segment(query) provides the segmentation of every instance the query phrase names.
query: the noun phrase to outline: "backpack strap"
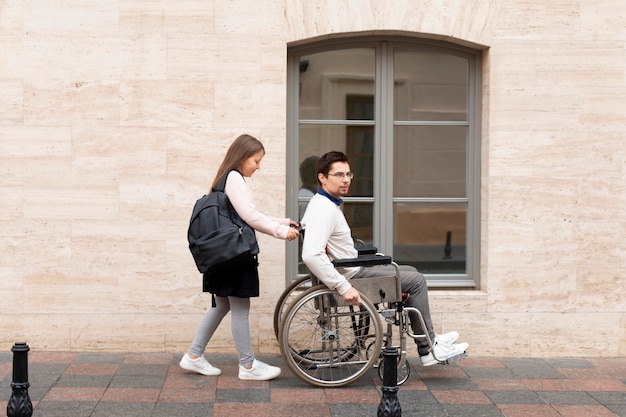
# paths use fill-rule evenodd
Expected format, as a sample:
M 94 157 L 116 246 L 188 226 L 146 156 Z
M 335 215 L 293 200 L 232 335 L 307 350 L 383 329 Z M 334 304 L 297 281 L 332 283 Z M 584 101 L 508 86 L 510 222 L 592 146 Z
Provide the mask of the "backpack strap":
M 238 170 L 233 168 L 224 174 L 216 186 L 212 188 L 212 192 L 222 193 L 218 198 L 221 210 L 227 210 L 227 211 L 232 222 L 240 227 L 247 226 L 249 227 L 246 222 L 242 219 L 232 205 L 228 197 L 224 191 L 227 178 L 231 171 L 236 171 L 241 174 Z
M 224 192 L 227 179 L 228 175 L 233 171 L 236 171 L 241 174 L 238 170 L 233 168 L 226 172 L 222 177 L 216 186 L 212 188 L 212 191 L 217 191 Z

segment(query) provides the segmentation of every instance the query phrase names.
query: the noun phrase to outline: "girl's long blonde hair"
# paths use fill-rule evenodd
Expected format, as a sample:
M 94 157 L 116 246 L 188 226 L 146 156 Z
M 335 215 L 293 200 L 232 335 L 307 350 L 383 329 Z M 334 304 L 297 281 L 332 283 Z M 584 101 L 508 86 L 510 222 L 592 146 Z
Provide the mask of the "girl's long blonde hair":
M 211 187 L 212 188 L 216 186 L 224 174 L 233 169 L 238 169 L 244 161 L 260 151 L 265 152 L 264 146 L 259 140 L 252 136 L 247 134 L 242 134 L 233 141 L 228 150 L 217 172 Z

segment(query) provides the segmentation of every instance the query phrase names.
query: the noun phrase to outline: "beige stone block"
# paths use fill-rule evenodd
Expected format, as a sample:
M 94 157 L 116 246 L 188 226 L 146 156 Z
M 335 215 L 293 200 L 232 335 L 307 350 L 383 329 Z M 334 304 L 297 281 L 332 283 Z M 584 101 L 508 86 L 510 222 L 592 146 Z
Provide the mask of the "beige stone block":
M 454 330 L 459 332 L 461 340 L 470 344 L 468 351 L 469 355 L 484 356 L 493 356 L 522 357 L 529 356 L 533 329 L 525 313 L 490 313 L 480 314 L 470 313 L 442 319 L 442 328 L 434 330 L 443 332 Z
M 211 58 L 211 71 L 215 80 L 216 85 L 232 83 L 253 84 L 260 84 L 259 81 L 265 81 L 263 84 L 268 82 L 261 79 L 262 75 L 261 70 L 261 39 L 257 36 L 250 36 L 249 34 L 229 33 L 227 34 L 218 34 L 212 37 L 211 43 L 219 46 Z
M 429 290 L 429 303 L 431 311 L 442 314 L 449 315 L 472 313 L 483 313 L 487 312 L 488 302 L 488 293 L 480 291 L 461 291 L 439 290 Z
M 76 266 L 86 270 L 88 274 L 110 274 L 115 277 L 122 283 L 126 280 L 149 280 L 153 274 L 158 275 L 166 271 L 165 266 L 166 260 L 165 251 L 166 247 L 164 238 L 165 228 L 157 223 L 147 221 L 143 222 L 130 220 L 112 223 L 97 222 L 91 230 L 86 222 L 74 227 L 72 239 L 74 243 L 73 261 Z M 101 232 L 104 228 L 107 232 Z
M 495 30 L 495 35 L 515 39 L 523 38 L 532 39 L 538 39 L 544 37 L 552 37 L 562 39 L 567 39 L 572 36 L 576 36 L 579 27 L 580 7 L 578 3 L 565 0 L 556 0 L 550 3 L 540 3 L 530 0 L 507 2 L 503 6 L 498 17 L 498 23 Z
M 563 314 L 556 312 L 554 313 L 539 313 L 528 316 L 530 320 L 532 332 L 529 336 L 531 341 L 530 351 L 532 357 L 615 357 L 618 353 L 618 340 L 619 336 L 618 319 L 618 313 L 606 313 L 590 315 L 586 313 L 576 314 Z
M 0 347 L 4 351 L 9 351 L 15 342 L 26 342 L 32 350 L 47 350 L 51 351 L 68 350 L 70 337 L 70 323 L 71 319 L 69 315 L 61 314 L 43 314 L 20 313 L 18 314 L 3 314 L 0 320 Z
M 0 89 L 3 93 L 0 97 L 0 121 L 3 125 L 20 123 L 23 119 L 23 88 L 22 83 L 16 80 L 0 80 Z
M 131 350 L 140 351 L 164 351 L 165 346 L 166 322 L 166 315 L 122 313 L 114 314 L 76 314 L 71 317 L 71 325 L 67 326 L 71 329 L 71 349 L 81 351 L 96 351 L 123 352 Z
M 72 251 L 71 236 L 71 222 L 65 220 L 35 219 L 23 221 L 21 228 L 14 229 L 16 243 L 14 247 L 15 252 L 11 253 L 13 261 L 22 267 L 26 277 L 33 273 L 38 273 L 47 268 L 65 268 L 70 264 Z
M 590 85 L 581 93 L 581 108 L 579 116 L 579 123 L 584 126 L 588 126 L 587 130 L 590 136 L 596 140 L 598 136 L 608 132 L 619 135 L 624 122 L 624 98 L 626 91 L 624 87 L 606 86 L 599 86 Z
M 524 219 L 519 219 L 524 213 L 518 209 L 505 198 L 501 202 L 490 201 L 490 208 L 489 208 L 495 218 L 492 218 L 487 231 L 486 238 L 489 243 L 489 250 L 487 255 L 487 259 L 489 270 L 489 274 L 501 267 L 519 267 L 531 264 L 534 249 L 530 243 L 534 238 L 534 229 L 533 224 Z M 498 216 L 505 217 L 514 221 L 502 221 L 497 219 Z M 513 220 L 517 219 L 517 223 Z
M 44 218 L 49 219 L 110 219 L 118 217 L 119 192 L 115 183 L 111 182 L 108 188 L 94 189 L 82 189 L 65 186 L 58 188 L 30 188 L 25 196 L 24 216 L 27 218 L 38 219 Z
M 21 266 L 9 260 L 8 262 L 5 261 L 0 267 L 0 275 L 2 278 L 2 286 L 0 286 L 0 297 L 3 301 L 3 312 L 18 314 L 24 310 L 24 275 Z M 4 327 L 4 322 L 2 318 L 0 318 L 0 325 Z M 0 246 L 5 247 L 1 241 Z
M 2 199 L 0 199 L 0 221 L 13 220 L 21 219 L 23 215 L 24 207 L 23 188 L 16 186 L 5 186 L 7 187 L 0 186 L 0 195 L 2 195 Z M 6 166 L 9 165 L 15 165 L 11 163 L 4 163 L 4 171 L 0 171 L 0 183 L 5 183 L 4 179 L 8 176 L 12 181 L 14 176 L 13 174 L 17 168 Z
M 71 74 L 72 52 L 72 41 L 70 37 L 54 33 L 33 32 L 27 33 L 19 32 L 3 38 L 3 48 L 0 68 L 5 77 L 23 81 L 25 87 L 27 82 L 32 82 L 36 80 L 68 80 Z
M 519 132 L 511 131 L 503 131 L 492 134 L 489 144 L 489 150 L 486 158 L 489 162 L 489 174 L 493 177 L 501 177 L 531 178 L 534 172 L 534 163 L 533 156 L 526 147 L 519 146 Z
M 576 277 L 569 271 L 565 270 L 558 272 L 543 273 L 540 269 L 530 264 L 524 268 L 515 266 L 494 268 L 490 270 L 489 297 L 489 312 L 513 312 L 528 313 L 532 312 L 573 311 L 576 292 Z
M 24 168 L 27 170 L 33 165 L 36 169 L 38 163 L 45 159 L 60 159 L 70 157 L 72 152 L 71 129 L 62 127 L 42 127 L 4 126 L 0 131 L 0 150 L 3 157 L 12 159 L 21 158 L 25 164 Z
M 95 31 L 109 31 L 113 28 L 117 28 L 118 18 L 118 6 L 117 2 L 105 3 L 94 0 L 83 1 L 78 4 L 71 0 L 62 0 L 55 3 L 55 7 L 53 13 L 50 12 L 50 8 L 45 6 L 45 2 L 38 1 L 26 2 L 24 9 L 24 29 L 32 31 L 85 31 L 85 28 Z
M 214 2 L 203 0 L 183 0 L 185 1 L 169 2 L 124 1 L 119 4 L 119 26 L 123 31 L 150 33 L 154 32 L 165 33 L 176 33 L 180 32 L 193 33 L 210 33 L 214 31 Z
M 619 316 L 619 338 L 618 357 L 622 357 L 626 356 L 626 315 L 622 312 Z
M 120 85 L 121 109 L 117 116 L 122 126 L 179 127 L 184 126 L 193 127 L 204 126 L 211 123 L 213 119 L 213 86 L 203 81 L 181 81 L 177 80 L 157 81 L 149 81 L 137 80 L 133 81 L 123 81 Z
M 576 310 L 580 312 L 598 313 L 613 312 L 622 312 L 626 311 L 626 299 L 623 294 L 626 294 L 626 281 L 624 278 L 624 268 L 609 262 L 603 266 L 598 265 L 591 267 L 579 266 L 576 272 L 576 281 L 577 285 L 576 290 Z
M 613 88 L 621 82 L 623 78 L 622 62 L 624 55 L 622 46 L 624 42 L 619 40 L 599 42 L 595 40 L 579 39 L 575 42 L 569 43 L 558 40 L 548 40 L 542 41 L 542 47 L 534 50 L 534 63 L 536 80 L 550 89 L 560 88 L 566 88 L 578 94 L 583 94 L 602 87 Z M 598 78 L 598 72 L 604 75 Z
M 79 81 L 66 82 L 48 82 L 25 84 L 24 89 L 24 122 L 30 125 L 49 126 L 88 125 L 95 121 L 99 124 L 106 125 L 118 125 L 120 115 L 120 89 L 118 84 L 95 81 Z
M 0 17 L 0 25 L 4 30 L 17 31 L 21 31 L 23 28 L 23 24 L 24 2 L 7 2 L 3 3 L 3 11 Z
M 208 191 L 219 166 L 230 144 L 238 135 L 234 133 L 221 134 L 210 128 L 188 128 L 167 130 L 167 173 L 176 182 L 176 186 L 189 194 L 185 195 L 179 190 L 174 190 L 179 198 L 185 198 L 185 204 L 190 204 L 188 198 L 192 197 L 199 198 Z M 177 199 L 175 203 L 180 204 L 181 200 Z
M 202 278 L 200 274 L 195 275 L 192 283 L 174 273 L 134 271 L 126 276 L 120 277 L 119 290 L 119 305 L 126 311 L 133 311 L 144 314 L 187 314 L 205 310 L 211 307 L 211 296 L 207 293 L 202 293 Z
M 522 246 L 522 244 L 531 246 L 532 258 L 532 262 L 530 266 L 535 274 L 540 274 L 548 276 L 555 274 L 559 275 L 564 269 L 573 274 L 575 268 L 578 263 L 578 249 L 580 242 L 585 238 L 580 236 L 580 230 L 578 224 L 574 221 L 570 221 L 566 218 L 561 221 L 547 222 L 541 221 L 535 222 L 532 226 L 533 240 L 513 242 Z
M 253 2 L 241 2 L 231 3 L 230 2 L 214 2 L 214 16 L 215 22 L 220 22 L 215 25 L 215 32 L 230 34 L 234 33 L 247 35 L 249 38 L 253 36 L 256 37 L 260 34 L 277 36 L 283 33 L 285 10 L 285 4 L 282 2 L 265 2 L 261 3 Z
M 585 195 L 589 192 L 593 193 L 594 201 L 574 201 L 580 204 L 602 203 L 607 198 L 614 198 L 621 192 L 622 186 L 619 182 L 621 174 L 621 162 L 614 156 L 619 154 L 621 143 L 609 134 L 602 134 L 602 146 L 598 142 L 598 134 L 581 132 L 575 135 L 572 131 L 566 134 L 558 135 L 551 134 L 535 146 L 530 155 L 533 160 L 533 173 L 535 177 L 550 178 L 563 182 L 569 181 L 570 187 L 575 187 L 573 191 L 576 195 Z M 604 181 L 605 185 L 598 182 Z
M 623 265 L 623 260 L 618 242 L 623 239 L 620 230 L 620 223 L 611 223 L 608 218 L 606 223 L 594 223 L 578 222 L 579 229 L 577 242 L 578 246 L 575 254 L 578 264 L 584 267 L 594 266 L 600 268 L 608 266 L 614 266 Z
M 169 35 L 167 39 L 167 75 L 169 78 L 182 80 L 201 80 L 205 82 L 212 82 L 218 79 L 218 74 L 222 73 L 218 65 L 218 59 L 221 58 L 220 50 L 222 49 L 215 34 L 199 33 L 180 33 L 176 32 Z M 241 73 L 240 69 L 237 73 Z
M 623 39 L 626 35 L 623 30 L 626 13 L 626 4 L 618 0 L 611 0 L 597 3 L 580 2 L 580 33 L 581 37 L 595 40 L 604 39 L 614 39 L 616 32 L 620 34 Z
M 97 80 L 101 82 L 119 83 L 120 79 L 163 80 L 167 77 L 167 40 L 166 35 L 161 33 L 149 34 L 130 34 L 126 36 L 121 36 L 117 33 L 111 34 L 86 34 L 82 36 L 73 38 L 72 46 L 72 53 L 74 57 L 70 71 L 72 79 L 86 83 Z
M 167 187 L 163 187 L 166 182 L 166 176 L 155 176 L 135 175 L 133 176 L 125 176 L 120 180 L 119 193 L 119 214 L 121 219 L 134 220 L 139 222 L 146 221 L 164 221 L 163 212 L 167 205 Z
M 168 145 L 169 142 L 167 130 L 162 128 L 140 127 L 124 127 L 120 129 L 119 136 L 115 138 L 115 147 L 112 152 L 119 164 L 120 176 L 127 177 L 146 175 L 154 176 L 166 174 L 168 169 L 167 163 Z
M 260 83 L 220 82 L 215 84 L 215 125 L 220 128 L 233 127 L 246 131 L 260 127 L 277 129 L 285 126 L 285 102 L 284 91 L 276 85 L 265 83 Z
M 83 273 L 79 270 L 74 273 L 72 267 L 66 266 L 45 265 L 38 270 L 27 274 L 24 279 L 25 285 L 23 293 L 23 302 L 25 311 L 42 315 L 54 313 L 77 313 L 82 314 L 95 313 L 114 313 L 120 308 L 117 304 L 118 294 L 118 280 L 116 276 L 107 276 Z

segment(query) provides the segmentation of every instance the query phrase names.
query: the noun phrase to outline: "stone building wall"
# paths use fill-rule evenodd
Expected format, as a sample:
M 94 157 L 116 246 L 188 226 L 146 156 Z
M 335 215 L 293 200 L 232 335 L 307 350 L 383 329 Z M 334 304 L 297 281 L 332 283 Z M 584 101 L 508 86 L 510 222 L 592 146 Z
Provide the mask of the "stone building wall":
M 260 171 L 250 180 L 259 209 L 278 216 L 285 214 L 286 118 L 286 59 L 288 46 L 316 38 L 376 33 L 421 36 L 484 47 L 482 149 L 481 289 L 477 291 L 430 291 L 436 331 L 458 330 L 478 356 L 626 356 L 626 87 L 626 3 L 621 0 L 578 1 L 488 0 L 483 1 L 347 0 L 236 0 L 135 1 L 127 0 L 0 0 L 0 277 L 0 348 L 8 350 L 15 341 L 25 341 L 36 350 L 111 351 L 185 351 L 211 298 L 200 291 L 200 278 L 189 254 L 185 235 L 192 202 L 206 191 L 230 141 L 244 131 L 260 138 L 268 150 Z M 284 285 L 285 242 L 261 236 L 261 298 L 253 300 L 251 325 L 256 352 L 278 352 L 272 330 L 272 308 Z M 228 320 L 209 346 L 209 351 L 233 351 Z

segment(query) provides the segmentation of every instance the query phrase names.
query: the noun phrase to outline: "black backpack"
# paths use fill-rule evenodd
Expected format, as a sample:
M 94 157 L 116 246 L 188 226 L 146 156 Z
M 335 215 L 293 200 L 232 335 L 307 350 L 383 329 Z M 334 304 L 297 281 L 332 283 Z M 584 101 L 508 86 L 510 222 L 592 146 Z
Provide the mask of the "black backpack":
M 201 273 L 218 271 L 237 263 L 251 259 L 258 254 L 259 250 L 254 230 L 241 219 L 224 193 L 225 183 L 230 170 L 223 176 L 218 184 L 209 194 L 205 195 L 196 202 L 193 209 L 188 230 L 188 237 L 189 247 L 198 269 Z

